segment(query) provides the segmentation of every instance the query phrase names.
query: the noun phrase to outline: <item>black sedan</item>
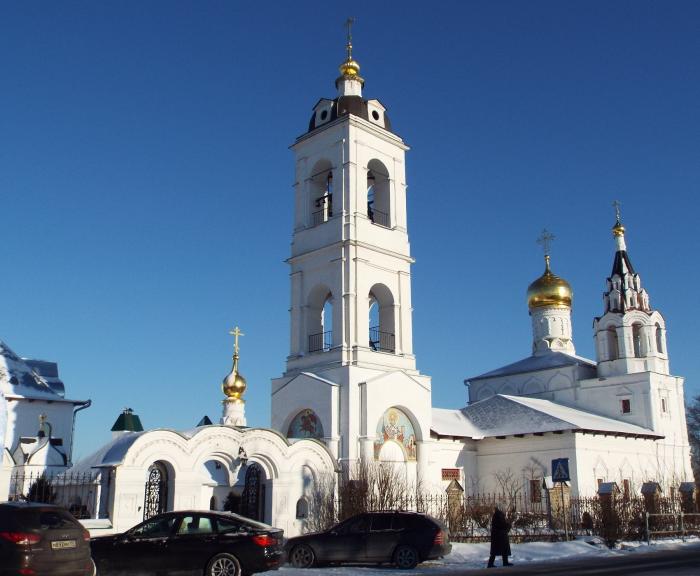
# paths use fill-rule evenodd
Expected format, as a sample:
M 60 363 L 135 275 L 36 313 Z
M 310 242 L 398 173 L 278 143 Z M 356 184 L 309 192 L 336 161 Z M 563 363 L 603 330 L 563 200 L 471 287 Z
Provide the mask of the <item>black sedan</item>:
M 95 538 L 91 541 L 92 553 L 99 575 L 116 574 L 130 575 L 143 574 L 165 574 L 169 576 L 191 574 L 210 576 L 236 576 L 247 575 L 279 568 L 283 553 L 282 547 L 283 531 L 238 515 L 224 512 L 200 511 L 181 511 L 161 514 L 147 520 L 122 534 Z
M 370 563 L 374 564 L 391 563 L 402 569 L 411 569 L 424 560 L 439 558 L 449 554 L 451 550 L 448 531 L 439 521 L 427 515 L 413 512 L 369 512 L 357 515 L 346 520 L 323 532 L 305 535 L 289 539 L 286 546 L 289 561 L 294 567 L 305 568 L 317 565 L 340 563 L 357 564 Z
M 66 510 L 54 505 L 23 502 L 8 502 L 0 504 L 0 575 L 26 575 L 57 576 L 61 575 L 90 576 L 94 575 L 94 565 L 90 557 L 89 532 Z

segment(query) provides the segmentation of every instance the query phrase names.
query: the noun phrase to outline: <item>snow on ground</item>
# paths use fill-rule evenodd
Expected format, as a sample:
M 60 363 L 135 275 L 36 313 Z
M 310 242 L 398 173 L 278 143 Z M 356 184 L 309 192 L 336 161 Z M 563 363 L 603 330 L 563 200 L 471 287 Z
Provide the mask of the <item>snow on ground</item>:
M 538 542 L 518 544 L 511 544 L 512 554 L 511 561 L 515 563 L 547 562 L 565 558 L 582 557 L 598 557 L 615 556 L 632 553 L 636 550 L 642 552 L 674 548 L 687 544 L 700 542 L 697 537 L 689 537 L 684 544 L 681 539 L 670 539 L 652 542 L 651 546 L 638 542 L 625 542 L 615 549 L 608 549 L 598 537 L 583 537 L 569 542 Z M 433 574 L 438 567 L 441 573 L 452 570 L 456 572 L 466 569 L 479 569 L 485 567 L 489 556 L 489 543 L 470 544 L 454 543 L 451 554 L 440 560 L 425 562 L 409 572 L 387 567 L 370 567 L 357 566 L 325 567 L 318 569 L 295 569 L 288 565 L 281 567 L 279 571 L 267 573 L 282 576 L 319 576 L 328 574 L 342 576 L 351 574 L 365 576 L 386 576 L 392 573 L 415 576 Z M 501 558 L 497 557 L 496 564 L 500 566 Z

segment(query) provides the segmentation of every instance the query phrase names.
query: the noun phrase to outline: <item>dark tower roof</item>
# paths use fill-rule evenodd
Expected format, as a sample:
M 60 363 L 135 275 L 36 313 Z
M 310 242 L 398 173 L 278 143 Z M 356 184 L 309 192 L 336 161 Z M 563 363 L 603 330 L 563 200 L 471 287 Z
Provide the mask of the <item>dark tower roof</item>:
M 110 430 L 116 432 L 140 432 L 144 430 L 138 415 L 134 414 L 132 409 L 126 408 L 119 416 Z
M 364 99 L 360 96 L 341 96 L 332 100 L 322 99 L 314 108 L 314 112 L 309 123 L 309 133 L 320 126 L 343 116 L 353 115 L 376 124 L 380 120 L 379 116 L 373 118 L 369 117 L 371 113 L 368 106 L 369 101 Z M 322 111 L 321 114 L 326 113 L 320 120 L 317 111 L 319 104 L 323 102 L 331 102 L 330 109 Z M 387 114 L 384 112 L 383 117 L 382 127 L 388 131 L 392 131 L 391 123 Z M 372 102 L 379 102 L 375 100 Z

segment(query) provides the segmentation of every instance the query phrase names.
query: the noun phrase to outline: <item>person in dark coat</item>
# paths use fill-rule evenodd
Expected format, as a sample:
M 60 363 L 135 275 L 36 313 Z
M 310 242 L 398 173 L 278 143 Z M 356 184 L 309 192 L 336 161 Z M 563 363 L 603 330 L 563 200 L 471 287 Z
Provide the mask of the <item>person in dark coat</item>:
M 491 568 L 495 566 L 494 562 L 496 556 L 501 555 L 503 562 L 503 566 L 508 566 L 513 565 L 507 560 L 511 553 L 509 538 L 509 532 L 511 528 L 511 524 L 507 519 L 503 511 L 497 506 L 492 517 L 491 526 L 491 536 L 490 555 L 487 567 Z

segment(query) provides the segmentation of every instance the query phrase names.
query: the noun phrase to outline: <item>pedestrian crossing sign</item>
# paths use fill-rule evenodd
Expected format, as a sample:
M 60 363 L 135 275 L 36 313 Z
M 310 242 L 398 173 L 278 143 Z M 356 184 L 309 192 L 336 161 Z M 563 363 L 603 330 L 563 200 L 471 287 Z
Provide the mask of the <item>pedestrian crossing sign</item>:
M 570 480 L 569 467 L 569 458 L 562 458 L 558 459 L 552 459 L 552 481 L 557 482 L 565 482 Z

